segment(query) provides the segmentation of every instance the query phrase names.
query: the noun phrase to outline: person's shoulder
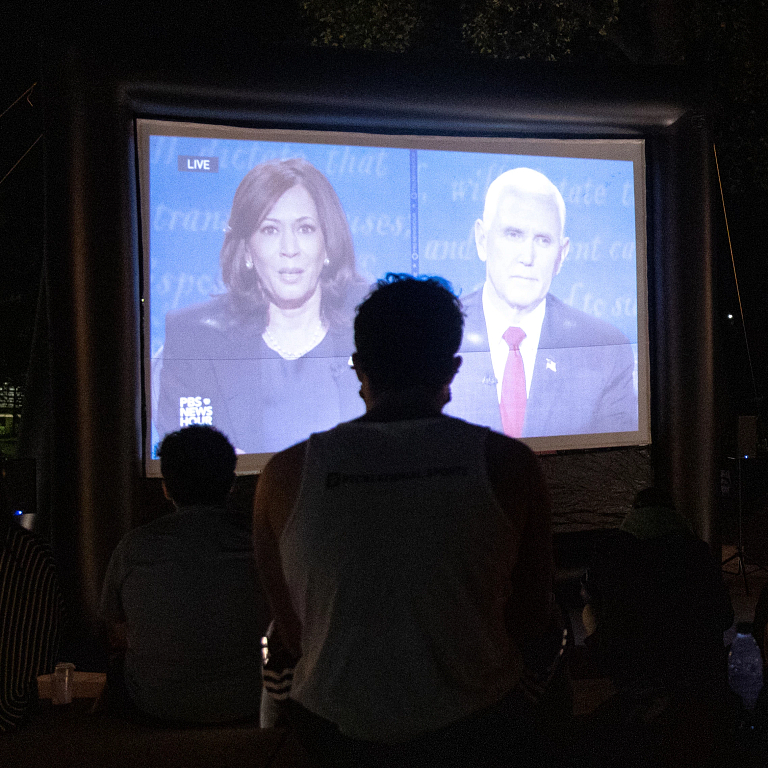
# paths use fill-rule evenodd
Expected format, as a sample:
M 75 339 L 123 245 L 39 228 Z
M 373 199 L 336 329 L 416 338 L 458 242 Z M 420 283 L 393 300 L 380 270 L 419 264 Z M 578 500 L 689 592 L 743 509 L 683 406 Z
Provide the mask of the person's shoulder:
M 165 356 L 172 358 L 214 358 L 221 354 L 229 354 L 233 348 L 239 349 L 251 339 L 260 337 L 260 332 L 254 335 L 251 331 L 254 318 L 238 310 L 233 296 L 222 294 L 202 303 L 169 312 L 166 316 L 165 325 Z
M 206 301 L 168 312 L 166 316 L 166 325 L 187 329 L 196 327 L 205 328 L 212 328 L 223 330 L 233 325 L 238 318 L 230 294 L 219 294 Z
M 183 514 L 175 509 L 173 511 L 165 513 L 126 532 L 118 543 L 115 552 L 126 554 L 140 550 L 149 542 L 171 533 L 183 526 Z
M 619 528 L 610 528 L 598 532 L 593 538 L 590 559 L 593 565 L 607 561 L 616 561 L 624 565 L 631 559 L 635 558 L 640 549 L 640 542 L 635 536 Z
M 656 547 L 668 553 L 674 553 L 677 560 L 691 565 L 697 563 L 699 567 L 706 568 L 717 562 L 708 544 L 692 533 L 679 532 L 672 533 L 655 540 Z
M 535 454 L 527 445 L 520 441 L 489 429 L 485 445 L 485 456 L 487 476 L 495 497 L 507 514 L 516 520 L 518 513 L 532 514 L 544 525 L 551 525 L 551 506 L 549 494 L 541 467 Z
M 460 352 L 487 350 L 488 346 L 486 326 L 482 302 L 482 287 L 464 297 L 460 297 L 464 320 L 463 338 Z
M 490 429 L 488 429 L 488 433 L 486 445 L 486 454 L 504 457 L 506 459 L 521 462 L 535 462 L 536 458 L 534 453 L 526 444 L 521 441 Z
M 308 441 L 303 441 L 288 448 L 274 454 L 267 463 L 260 475 L 257 484 L 257 494 L 260 486 L 268 485 L 271 492 L 280 489 L 292 489 L 300 479 L 303 469 Z
M 254 501 L 254 513 L 253 524 L 254 536 L 258 539 L 266 529 L 271 529 L 274 535 L 279 535 L 295 504 L 300 487 L 308 441 L 303 441 L 274 455 L 264 468 L 257 482 Z
M 537 479 L 541 476 L 541 470 L 535 453 L 523 442 L 495 431 L 488 429 L 485 448 L 486 464 L 491 482 L 494 487 L 505 485 L 510 483 L 517 484 L 522 478 Z
M 277 473 L 290 469 L 302 463 L 307 448 L 308 440 L 305 440 L 279 452 L 275 453 L 266 465 L 264 472 Z
M 23 550 L 33 555 L 39 555 L 45 557 L 52 557 L 52 551 L 50 546 L 46 540 L 36 533 L 32 532 L 19 525 L 15 520 L 11 520 L 6 531 L 5 536 L 6 546 L 17 553 Z
M 549 327 L 552 333 L 560 338 L 568 340 L 568 346 L 579 346 L 599 344 L 604 345 L 614 345 L 629 344 L 629 341 L 623 332 L 610 323 L 573 307 L 569 305 L 550 293 L 546 298 L 545 326 Z

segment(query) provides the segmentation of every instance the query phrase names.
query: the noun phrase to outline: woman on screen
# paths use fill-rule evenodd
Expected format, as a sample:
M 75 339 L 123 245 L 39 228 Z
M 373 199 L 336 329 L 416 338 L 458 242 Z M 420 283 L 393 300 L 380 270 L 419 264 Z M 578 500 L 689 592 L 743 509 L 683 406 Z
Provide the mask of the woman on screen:
M 367 290 L 356 270 L 354 248 L 345 213 L 331 184 L 321 172 L 304 160 L 292 159 L 258 164 L 243 178 L 235 194 L 219 262 L 227 292 L 205 303 L 167 314 L 157 424 L 159 436 L 193 423 L 210 423 L 226 434 L 241 453 L 274 452 L 363 412 L 363 405 L 358 395 L 359 384 L 347 361 L 354 350 L 351 321 L 355 307 Z

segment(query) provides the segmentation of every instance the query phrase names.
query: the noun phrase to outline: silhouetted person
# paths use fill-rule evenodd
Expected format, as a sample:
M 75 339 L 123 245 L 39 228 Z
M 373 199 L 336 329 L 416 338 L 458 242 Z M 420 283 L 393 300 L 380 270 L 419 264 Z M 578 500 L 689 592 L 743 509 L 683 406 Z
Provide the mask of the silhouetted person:
M 522 650 L 543 632 L 551 603 L 552 561 L 549 499 L 535 456 L 523 443 L 440 413 L 450 397 L 450 383 L 459 367 L 463 318 L 459 301 L 439 280 L 389 274 L 357 309 L 354 364 L 367 414 L 276 455 L 265 468 L 256 489 L 254 527 L 257 558 L 281 642 L 297 659 L 289 701 L 292 721 L 304 745 L 326 765 L 498 765 L 523 758 L 535 763 L 539 757 L 533 713 L 521 690 Z
M 752 634 L 760 650 L 763 664 L 763 677 L 764 685 L 759 696 L 756 708 L 755 717 L 756 721 L 764 732 L 768 731 L 768 685 L 768 646 L 765 642 L 768 638 L 768 585 L 764 585 L 759 594 L 754 613 Z
M 0 475 L 0 731 L 12 730 L 23 720 L 35 695 L 37 676 L 53 671 L 60 642 L 63 607 L 63 601 L 53 556 L 49 547 L 40 537 L 24 529 L 14 521 L 6 503 L 3 479 Z
M 235 477 L 236 453 L 226 437 L 209 426 L 192 426 L 166 436 L 159 449 L 165 494 L 175 504 L 175 511 L 129 532 L 120 542 L 110 560 L 102 591 L 101 610 L 115 651 L 124 653 L 124 686 L 131 703 L 139 712 L 158 720 L 174 722 L 213 723 L 257 718 L 261 687 L 260 662 L 260 640 L 269 619 L 258 583 L 253 558 L 250 518 L 224 507 Z
M 733 609 L 720 569 L 708 546 L 696 537 L 687 521 L 675 509 L 670 496 L 657 488 L 641 490 L 619 530 L 604 537 L 598 545 L 583 581 L 584 615 L 587 648 L 613 682 L 618 693 L 595 714 L 593 735 L 607 764 L 624 766 L 653 764 L 668 765 L 702 764 L 715 747 L 714 738 L 721 721 L 727 688 L 727 662 L 722 633 L 733 624 Z M 601 764 L 589 750 L 590 766 Z

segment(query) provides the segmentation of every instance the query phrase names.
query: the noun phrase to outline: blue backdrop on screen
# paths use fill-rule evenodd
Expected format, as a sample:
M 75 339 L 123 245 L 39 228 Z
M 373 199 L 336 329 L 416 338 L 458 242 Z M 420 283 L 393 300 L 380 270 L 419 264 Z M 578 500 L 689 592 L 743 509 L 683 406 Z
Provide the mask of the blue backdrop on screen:
M 524 165 L 544 173 L 561 191 L 567 207 L 565 234 L 571 241 L 570 252 L 559 275 L 553 281 L 551 291 L 567 303 L 616 325 L 636 346 L 637 338 L 637 291 L 633 165 L 629 161 L 329 145 L 162 136 L 150 136 L 150 206 L 149 210 L 151 355 L 156 356 L 163 344 L 166 312 L 208 300 L 213 295 L 224 292 L 219 265 L 219 255 L 234 193 L 243 176 L 255 165 L 269 159 L 305 158 L 323 172 L 333 185 L 346 212 L 355 246 L 358 271 L 371 281 L 390 271 L 439 274 L 450 280 L 456 290 L 465 295 L 483 285 L 486 266 L 478 259 L 473 232 L 475 220 L 482 215 L 485 193 L 491 181 L 506 170 Z M 419 223 L 415 239 L 410 225 L 413 219 Z M 412 211 L 412 193 L 417 190 L 416 203 Z M 412 237 L 419 247 L 413 255 Z

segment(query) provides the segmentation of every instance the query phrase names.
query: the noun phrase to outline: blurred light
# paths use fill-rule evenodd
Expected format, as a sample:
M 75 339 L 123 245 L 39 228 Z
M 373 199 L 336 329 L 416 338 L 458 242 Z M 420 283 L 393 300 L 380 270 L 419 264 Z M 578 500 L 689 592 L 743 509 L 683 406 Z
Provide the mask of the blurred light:
M 13 515 L 20 516 L 24 514 L 22 510 L 16 510 Z
M 729 313 L 727 316 L 728 319 L 733 319 L 733 315 Z

